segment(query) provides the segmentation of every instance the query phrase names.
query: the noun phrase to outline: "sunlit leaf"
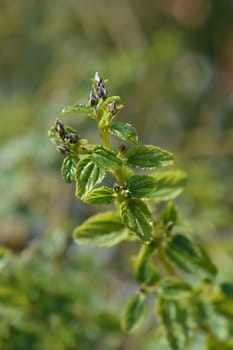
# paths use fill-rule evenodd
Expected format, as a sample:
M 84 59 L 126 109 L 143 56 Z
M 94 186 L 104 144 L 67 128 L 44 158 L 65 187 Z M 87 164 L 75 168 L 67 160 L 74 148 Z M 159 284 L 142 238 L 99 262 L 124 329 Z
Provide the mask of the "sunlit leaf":
M 128 165 L 132 167 L 146 169 L 154 169 L 154 168 L 167 166 L 173 164 L 173 155 L 167 151 L 163 150 L 160 148 L 155 146 L 149 145 L 145 146 L 136 146 L 132 147 L 127 151 L 125 155 L 127 159 Z
M 61 170 L 62 175 L 65 181 L 69 183 L 73 182 L 75 180 L 75 176 L 77 167 L 77 159 L 69 155 L 64 158 Z
M 62 113 L 63 114 L 73 112 L 79 112 L 91 115 L 94 109 L 90 106 L 86 104 L 76 104 L 74 105 L 70 105 L 63 108 Z
M 138 139 L 136 130 L 131 124 L 122 122 L 120 121 L 114 121 L 116 122 L 112 122 L 108 129 L 108 130 L 111 134 L 116 136 L 122 140 L 125 141 L 133 143 L 137 143 Z
M 105 173 L 105 169 L 98 164 L 97 162 L 93 161 L 93 160 L 92 156 L 87 156 L 78 163 L 76 175 L 76 195 L 79 199 L 80 198 L 85 194 L 90 191 L 99 183 L 104 179 Z
M 74 238 L 77 244 L 88 244 L 96 246 L 103 246 L 110 247 L 117 244 L 121 241 L 127 238 L 127 234 L 124 225 L 119 217 L 116 213 L 112 212 L 104 212 L 106 213 L 101 213 L 91 217 L 85 221 L 82 225 L 78 226 L 74 231 Z
M 98 163 L 99 167 L 102 167 L 107 170 L 110 169 L 115 169 L 121 166 L 122 164 L 121 160 L 118 158 L 115 152 L 109 150 L 102 146 L 96 146 L 93 151 L 92 157 L 95 162 Z
M 84 197 L 84 201 L 89 204 L 107 204 L 111 203 L 114 197 L 114 191 L 110 188 L 106 186 L 103 186 L 98 188 L 91 190 L 93 191 L 86 193 L 88 194 Z

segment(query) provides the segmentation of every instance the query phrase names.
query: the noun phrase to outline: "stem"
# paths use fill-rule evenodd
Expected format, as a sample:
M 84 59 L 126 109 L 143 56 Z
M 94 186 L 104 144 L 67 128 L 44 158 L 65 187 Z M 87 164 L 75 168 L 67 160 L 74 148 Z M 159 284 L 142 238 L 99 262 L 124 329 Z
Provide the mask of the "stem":
M 108 132 L 102 120 L 101 122 L 100 120 L 99 125 L 99 131 L 101 138 L 102 138 L 104 147 L 106 147 L 106 148 L 111 150 L 111 146 Z

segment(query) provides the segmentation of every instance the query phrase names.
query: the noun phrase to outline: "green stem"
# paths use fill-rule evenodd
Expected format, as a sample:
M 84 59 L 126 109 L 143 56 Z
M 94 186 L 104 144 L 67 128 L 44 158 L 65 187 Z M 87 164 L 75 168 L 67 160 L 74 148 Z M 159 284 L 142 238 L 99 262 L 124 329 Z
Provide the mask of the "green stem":
M 106 147 L 106 148 L 111 150 L 111 146 L 108 132 L 103 122 L 101 121 L 100 120 L 99 127 L 99 131 L 101 138 L 102 138 L 104 147 Z

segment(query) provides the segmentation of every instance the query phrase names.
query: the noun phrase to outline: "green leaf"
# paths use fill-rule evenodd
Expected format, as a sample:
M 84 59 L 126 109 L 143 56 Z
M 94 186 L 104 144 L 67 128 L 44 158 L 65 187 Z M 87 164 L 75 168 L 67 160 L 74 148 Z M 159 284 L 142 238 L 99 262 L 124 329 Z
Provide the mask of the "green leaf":
M 174 278 L 164 278 L 160 283 L 161 291 L 160 291 L 162 299 L 169 299 L 171 300 L 178 299 L 189 296 L 192 289 L 191 289 L 190 285 L 189 285 L 186 283 Z
M 220 314 L 225 316 L 223 317 L 230 319 L 232 323 L 233 319 L 233 299 L 231 298 L 226 297 L 225 295 L 222 295 L 220 296 L 214 300 L 213 299 L 213 304 L 215 308 L 215 310 Z
M 178 170 L 174 170 L 176 171 L 169 171 L 161 173 L 158 174 L 154 176 L 157 186 L 157 190 L 153 198 L 159 201 L 165 201 L 170 200 L 178 196 L 183 190 L 183 189 L 187 182 L 187 176 L 185 172 Z
M 108 129 L 111 134 L 116 136 L 122 140 L 133 143 L 137 143 L 138 139 L 137 133 L 136 130 L 131 124 L 122 122 L 120 121 L 115 121 L 117 122 L 112 122 Z
M 109 170 L 119 168 L 122 164 L 121 160 L 118 158 L 115 152 L 109 150 L 102 146 L 96 146 L 93 151 L 92 157 L 97 164 L 98 162 L 99 167 L 102 168 L 102 166 L 105 170 Z
M 89 244 L 97 246 L 103 246 L 110 247 L 117 244 L 121 241 L 127 238 L 127 234 L 124 225 L 121 220 L 119 216 L 114 212 L 104 212 L 106 213 L 101 213 L 91 217 L 88 219 L 81 225 L 76 228 L 74 232 L 74 238 L 77 244 Z
M 165 250 L 165 252 L 168 258 L 173 261 L 176 265 L 180 267 L 186 271 L 195 272 L 200 272 L 210 276 L 215 276 L 217 272 L 215 265 L 212 262 L 202 246 L 199 244 L 193 241 L 187 237 L 181 234 L 175 234 L 172 238 Z
M 90 115 L 92 114 L 94 109 L 90 106 L 86 104 L 74 104 L 76 105 L 71 105 L 67 106 L 62 110 L 62 114 L 73 112 L 78 112 L 85 113 Z
M 220 285 L 222 293 L 227 297 L 233 299 L 233 284 L 228 282 L 223 282 L 225 283 L 221 283 L 221 285 Z
M 159 274 L 156 268 L 155 269 L 155 265 L 151 258 L 150 257 L 141 261 L 140 260 L 140 264 L 138 263 L 135 264 L 134 272 L 136 280 L 140 283 L 145 285 L 150 286 L 154 285 L 159 279 Z
M 0 247 L 0 269 L 3 268 L 8 260 L 9 252 L 7 249 L 8 248 L 2 247 Z
M 75 179 L 77 164 L 77 159 L 69 155 L 64 158 L 61 170 L 62 175 L 65 181 L 69 183 L 73 182 Z
M 140 168 L 145 169 L 154 169 L 154 168 L 167 166 L 173 164 L 173 158 L 172 154 L 155 146 L 149 145 L 145 146 L 135 146 L 131 148 L 127 151 L 125 155 L 128 161 L 128 165 L 132 167 Z
M 177 220 L 177 212 L 176 210 L 173 202 L 168 202 L 166 206 L 164 208 L 161 215 L 164 225 L 168 225 L 166 224 L 173 222 L 171 223 L 175 224 Z
M 172 350 L 185 350 L 184 346 L 185 344 L 185 337 L 183 333 L 181 330 L 179 323 L 178 324 L 176 319 L 177 311 L 177 304 L 173 301 L 166 300 L 162 298 L 159 298 L 158 305 L 158 312 L 161 318 L 163 324 L 166 330 L 167 338 Z
M 141 198 L 149 198 L 154 197 L 155 193 L 156 193 L 157 185 L 156 181 L 153 177 L 145 175 L 133 175 L 128 181 L 128 189 L 132 197 Z
M 189 340 L 191 340 L 196 330 L 196 322 L 192 307 L 190 307 L 190 302 L 189 298 L 182 298 L 170 300 L 164 298 L 160 296 L 158 299 L 158 312 L 161 318 L 163 324 L 165 328 L 168 341 L 172 350 L 185 350 L 189 348 Z
M 143 319 L 145 315 L 146 307 L 146 303 L 145 296 L 141 294 L 140 295 L 136 295 L 129 300 L 123 312 L 121 323 L 122 329 L 127 332 L 134 330 L 139 326 Z
M 121 100 L 119 96 L 111 96 L 109 97 L 105 100 L 105 104 L 109 104 L 113 102 L 116 102 L 114 103 L 119 104 Z
M 131 200 L 124 201 L 121 205 L 121 215 L 122 219 L 126 226 L 130 231 L 138 236 L 143 242 L 147 243 L 152 240 L 152 227 L 153 223 L 151 215 L 145 203 L 138 199 L 129 199 Z
M 107 204 L 111 203 L 114 197 L 115 193 L 112 189 L 106 186 L 102 186 L 102 187 L 97 188 L 88 193 L 87 194 L 84 198 L 84 201 L 89 204 Z
M 78 198 L 82 198 L 82 196 L 93 189 L 95 185 L 96 185 L 101 182 L 104 178 L 105 174 L 105 169 L 98 164 L 97 162 L 93 161 L 93 160 L 92 156 L 87 156 L 78 163 L 76 175 L 76 195 Z
M 152 260 L 152 256 L 154 252 L 158 249 L 158 243 L 153 242 L 147 245 L 142 245 L 142 246 L 138 255 L 134 260 L 134 272 L 136 280 L 140 283 L 143 283 L 147 285 L 152 285 L 157 281 L 159 277 L 158 272 L 155 267 L 154 263 Z

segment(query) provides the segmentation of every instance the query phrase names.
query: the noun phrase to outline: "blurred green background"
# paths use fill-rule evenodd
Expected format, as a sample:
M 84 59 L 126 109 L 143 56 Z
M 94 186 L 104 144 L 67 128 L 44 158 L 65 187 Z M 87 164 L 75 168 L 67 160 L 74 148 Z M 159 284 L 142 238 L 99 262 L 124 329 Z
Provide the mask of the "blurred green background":
M 220 269 L 220 278 L 232 278 L 232 230 L 233 188 L 232 184 L 233 132 L 233 0 L 130 0 L 109 1 L 105 0 L 39 0 L 0 0 L 0 210 L 0 243 L 9 249 L 6 260 L 1 262 L 0 314 L 4 321 L 0 327 L 0 349 L 35 349 L 122 349 L 153 349 L 153 326 L 146 338 L 141 334 L 130 336 L 122 335 L 119 329 L 119 310 L 126 299 L 137 288 L 132 281 L 130 259 L 133 249 L 126 245 L 108 250 L 81 248 L 72 245 L 72 229 L 97 210 L 80 203 L 75 199 L 73 186 L 64 183 L 60 175 L 61 158 L 49 141 L 47 131 L 64 106 L 78 102 L 86 103 L 90 89 L 90 79 L 97 70 L 108 81 L 109 94 L 120 95 L 125 106 L 120 115 L 121 120 L 134 124 L 138 130 L 140 143 L 154 144 L 175 153 L 176 167 L 186 170 L 189 176 L 188 188 L 176 202 L 181 214 L 190 224 L 186 228 L 207 246 L 211 256 Z M 82 138 L 87 138 L 92 142 L 99 142 L 94 122 L 78 115 L 63 116 L 63 121 L 77 127 Z M 161 339 L 160 350 L 168 349 Z

